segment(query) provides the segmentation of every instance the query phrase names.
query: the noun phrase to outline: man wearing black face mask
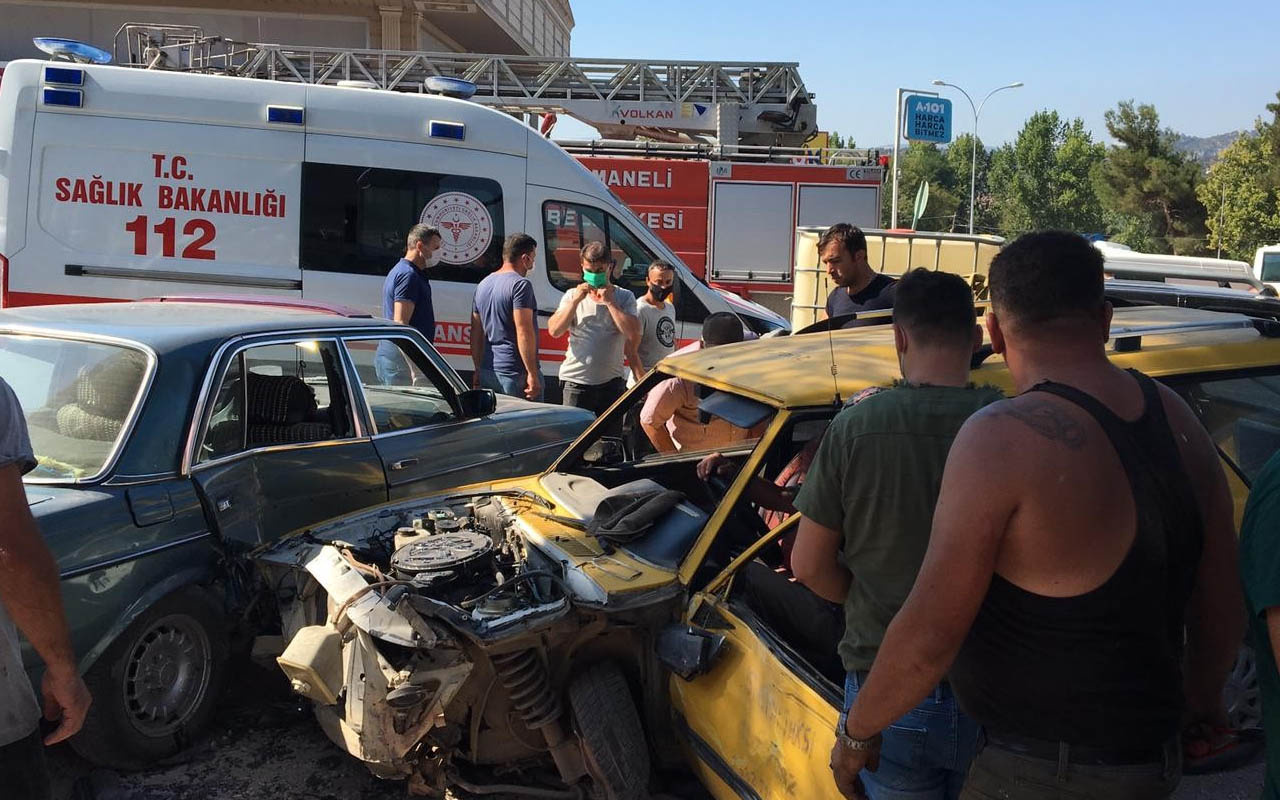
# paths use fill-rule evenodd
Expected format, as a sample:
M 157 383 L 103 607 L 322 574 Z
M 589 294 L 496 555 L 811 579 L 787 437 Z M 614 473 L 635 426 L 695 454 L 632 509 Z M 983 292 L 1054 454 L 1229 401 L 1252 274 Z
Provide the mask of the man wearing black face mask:
M 633 381 L 637 381 L 663 358 L 675 350 L 675 316 L 673 299 L 671 295 L 675 279 L 674 267 L 661 259 L 652 263 L 647 274 L 648 291 L 637 302 L 637 312 L 641 325 L 641 334 L 638 341 L 626 349 Z

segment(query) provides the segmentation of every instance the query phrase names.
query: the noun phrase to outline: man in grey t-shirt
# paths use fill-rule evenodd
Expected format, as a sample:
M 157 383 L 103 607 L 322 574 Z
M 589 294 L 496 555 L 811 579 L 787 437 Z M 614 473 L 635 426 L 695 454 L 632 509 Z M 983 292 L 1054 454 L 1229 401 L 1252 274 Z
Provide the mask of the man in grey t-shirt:
M 36 466 L 24 416 L 17 399 L 9 385 L 0 378 L 0 794 L 7 800 L 47 800 L 51 795 L 43 747 L 69 738 L 81 728 L 90 704 L 90 695 L 78 672 L 62 604 L 57 567 L 36 526 L 27 502 L 20 476 Z M 42 740 L 39 725 L 41 710 L 22 664 L 15 621 L 47 666 L 42 685 L 45 718 L 61 721 L 57 728 Z
M 639 336 L 640 328 L 635 297 L 629 290 L 614 286 L 608 279 L 614 262 L 607 248 L 600 242 L 591 242 L 581 249 L 581 262 L 584 282 L 564 294 L 557 310 L 548 321 L 548 333 L 556 338 L 569 334 L 567 353 L 558 375 L 563 383 L 563 404 L 591 410 L 599 416 L 625 391 L 624 372 L 624 350 L 633 347 Z

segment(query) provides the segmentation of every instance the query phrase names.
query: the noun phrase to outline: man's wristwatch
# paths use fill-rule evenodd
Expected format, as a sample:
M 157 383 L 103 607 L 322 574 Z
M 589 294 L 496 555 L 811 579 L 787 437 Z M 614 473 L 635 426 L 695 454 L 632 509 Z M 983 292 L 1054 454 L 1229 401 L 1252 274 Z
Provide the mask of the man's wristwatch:
M 880 746 L 882 739 L 882 734 L 878 733 L 866 739 L 858 739 L 848 735 L 844 728 L 842 727 L 836 731 L 838 743 L 845 748 L 852 751 L 864 752 L 876 749 Z

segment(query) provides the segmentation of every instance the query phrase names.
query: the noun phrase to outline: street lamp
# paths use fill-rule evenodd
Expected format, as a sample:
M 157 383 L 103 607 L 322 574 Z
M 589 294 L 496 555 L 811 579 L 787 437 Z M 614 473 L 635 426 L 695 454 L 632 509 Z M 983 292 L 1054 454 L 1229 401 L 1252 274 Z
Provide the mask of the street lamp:
M 971 165 L 971 184 L 969 214 L 969 234 L 974 234 L 974 216 L 976 181 L 976 148 L 978 140 L 977 133 L 978 120 L 982 109 L 989 98 L 1001 90 L 1018 88 L 1024 85 L 1021 81 L 1016 82 L 994 89 L 975 107 L 971 97 L 960 86 L 937 79 L 932 81 L 932 85 L 953 87 L 963 94 L 969 102 L 974 114 L 974 122 Z

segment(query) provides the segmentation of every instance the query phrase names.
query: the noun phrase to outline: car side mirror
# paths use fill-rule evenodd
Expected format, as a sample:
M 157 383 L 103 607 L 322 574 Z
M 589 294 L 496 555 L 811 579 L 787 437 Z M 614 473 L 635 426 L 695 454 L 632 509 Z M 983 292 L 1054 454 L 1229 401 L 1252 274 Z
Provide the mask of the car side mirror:
M 687 681 L 710 670 L 725 644 L 725 636 L 687 625 L 671 624 L 660 631 L 656 643 L 656 654 L 660 662 L 672 672 Z
M 459 402 L 463 418 L 473 418 L 486 416 L 495 412 L 497 404 L 496 395 L 491 389 L 469 389 L 459 394 Z

